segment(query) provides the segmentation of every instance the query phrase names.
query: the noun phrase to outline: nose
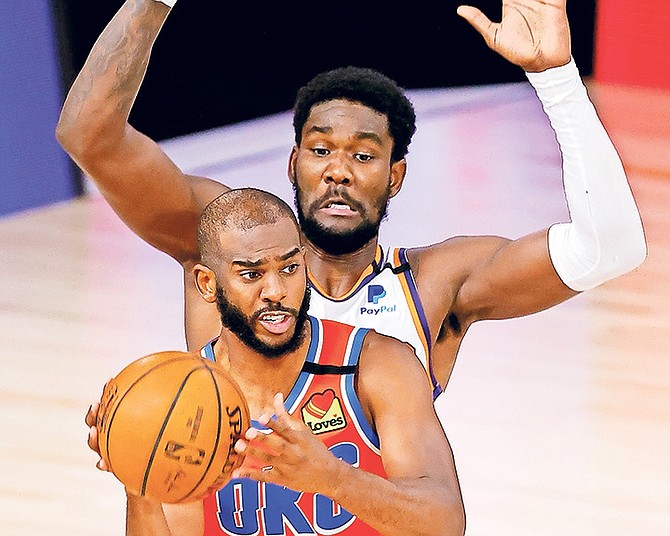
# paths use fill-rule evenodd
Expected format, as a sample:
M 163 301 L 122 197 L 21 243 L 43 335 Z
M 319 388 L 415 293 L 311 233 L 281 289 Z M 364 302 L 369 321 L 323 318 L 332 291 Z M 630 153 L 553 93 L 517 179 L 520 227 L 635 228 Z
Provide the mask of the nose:
M 286 285 L 281 275 L 277 273 L 268 273 L 266 275 L 264 284 L 261 291 L 261 298 L 263 302 L 270 303 L 279 303 L 286 298 L 287 288 L 286 290 Z
M 328 164 L 324 172 L 324 181 L 327 183 L 333 183 L 337 185 L 342 184 L 347 185 L 352 182 L 352 173 L 345 156 L 332 153 L 330 157 Z

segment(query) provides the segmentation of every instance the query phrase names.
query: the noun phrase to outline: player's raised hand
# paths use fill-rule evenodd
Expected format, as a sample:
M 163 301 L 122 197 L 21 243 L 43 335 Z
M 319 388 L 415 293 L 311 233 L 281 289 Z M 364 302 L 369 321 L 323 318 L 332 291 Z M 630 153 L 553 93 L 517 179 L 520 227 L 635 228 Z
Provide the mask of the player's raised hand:
M 571 52 L 570 34 L 566 8 L 566 0 L 503 0 L 501 22 L 493 22 L 476 7 L 465 5 L 458 6 L 457 13 L 471 24 L 482 36 L 489 47 L 509 61 L 528 72 L 539 72 L 549 68 L 567 64 L 570 60 Z

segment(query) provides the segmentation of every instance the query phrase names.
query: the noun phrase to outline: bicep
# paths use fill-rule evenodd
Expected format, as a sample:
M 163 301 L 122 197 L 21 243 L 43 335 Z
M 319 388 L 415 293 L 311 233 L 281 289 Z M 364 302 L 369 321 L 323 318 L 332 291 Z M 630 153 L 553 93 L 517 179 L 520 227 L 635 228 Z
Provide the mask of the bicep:
M 538 312 L 566 300 L 576 294 L 563 283 L 556 272 L 551 261 L 547 241 L 547 230 L 542 230 L 516 240 L 493 236 L 462 237 L 424 248 L 414 250 L 411 260 L 416 274 L 417 284 L 429 311 L 439 312 L 439 322 L 443 322 L 447 314 L 455 314 L 464 326 L 478 320 L 513 318 Z
M 434 408 L 431 388 L 425 372 L 412 350 L 402 343 L 392 344 L 382 349 L 383 359 L 378 361 L 375 367 L 370 359 L 361 375 L 365 400 L 369 407 L 380 442 L 381 455 L 388 478 L 392 480 L 426 478 L 441 482 L 448 482 L 457 487 L 452 451 Z
M 567 287 L 557 275 L 550 258 L 547 242 L 547 230 L 534 233 L 513 241 L 507 241 L 492 253 L 490 257 L 472 270 L 459 289 L 455 306 L 459 310 L 469 311 L 475 319 L 496 319 L 511 318 L 531 314 L 551 307 L 577 294 Z

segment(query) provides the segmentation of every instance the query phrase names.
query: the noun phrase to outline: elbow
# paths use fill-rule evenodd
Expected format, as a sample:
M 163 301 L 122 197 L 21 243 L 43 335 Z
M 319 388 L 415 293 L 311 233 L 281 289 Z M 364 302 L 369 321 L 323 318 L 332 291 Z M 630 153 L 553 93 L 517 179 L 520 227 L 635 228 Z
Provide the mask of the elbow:
M 68 117 L 66 114 L 62 113 L 55 130 L 55 136 L 57 141 L 64 150 L 73 158 L 77 160 L 88 153 L 92 152 L 92 148 L 94 143 L 91 137 L 88 133 L 91 132 L 86 126 L 78 121 Z
M 62 114 L 55 129 L 55 135 L 56 139 L 63 149 L 71 155 L 71 149 L 74 144 L 76 138 L 75 135 L 75 130 L 66 120 Z
M 637 218 L 624 225 L 618 226 L 615 232 L 588 234 L 575 232 L 575 227 L 571 224 L 561 224 L 551 227 L 549 235 L 549 248 L 551 260 L 561 280 L 570 288 L 578 292 L 592 289 L 606 282 L 632 271 L 643 263 L 647 256 L 647 246 L 641 221 Z
M 462 504 L 457 507 L 445 508 L 443 512 L 439 517 L 435 518 L 437 522 L 435 527 L 429 532 L 429 536 L 434 536 L 438 535 L 443 536 L 462 536 L 465 534 L 466 526 L 465 513 Z
M 55 130 L 55 138 L 62 148 L 77 162 L 97 159 L 112 147 L 114 142 L 113 124 L 105 124 L 100 115 L 96 118 L 84 113 L 77 114 L 68 110 L 66 106 L 62 111 Z
M 638 267 L 646 260 L 648 253 L 648 247 L 641 223 L 639 229 L 635 238 L 631 240 L 630 250 L 627 255 L 629 258 L 628 262 L 629 264 L 628 271 L 632 270 Z
M 451 505 L 447 510 L 447 514 L 449 521 L 445 534 L 449 536 L 462 536 L 465 534 L 466 526 L 466 519 L 464 506 L 462 501 L 459 501 Z
M 639 225 L 630 227 L 625 235 L 621 236 L 616 245 L 608 255 L 602 255 L 605 274 L 604 280 L 612 279 L 620 276 L 632 271 L 640 266 L 646 260 L 648 252 L 646 241 L 641 223 Z
M 432 523 L 426 527 L 428 530 L 424 536 L 464 536 L 466 528 L 466 519 L 464 505 L 459 493 L 459 498 L 454 497 L 450 500 L 442 500 L 431 513 L 424 518 L 432 520 Z

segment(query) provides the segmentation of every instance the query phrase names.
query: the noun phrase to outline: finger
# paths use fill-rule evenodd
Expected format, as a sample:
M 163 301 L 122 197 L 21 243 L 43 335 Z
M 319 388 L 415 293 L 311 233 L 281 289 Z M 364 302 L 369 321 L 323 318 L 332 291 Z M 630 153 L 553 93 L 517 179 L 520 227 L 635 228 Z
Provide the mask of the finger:
M 100 454 L 98 442 L 98 432 L 96 426 L 90 426 L 89 429 L 87 441 L 89 448 L 99 454 Z
M 261 465 L 271 465 L 277 458 L 277 453 L 261 446 L 256 442 L 252 443 L 243 439 L 238 439 L 235 443 L 235 451 L 239 454 L 244 454 L 246 457 L 251 458 L 261 463 Z
M 99 459 L 96 465 L 97 468 L 102 471 L 110 472 L 110 470 L 109 468 L 103 459 Z
M 273 405 L 275 413 L 278 417 L 282 415 L 288 415 L 284 405 L 284 399 L 283 394 L 281 392 L 274 394 L 273 401 Z
M 492 22 L 482 11 L 475 7 L 464 5 L 462 5 L 457 8 L 457 14 L 467 21 L 479 34 L 483 36 L 486 42 L 490 44 L 494 41 L 496 29 L 497 25 Z
M 99 404 L 100 403 L 96 402 L 90 405 L 85 416 L 85 422 L 88 427 L 94 426 L 96 424 L 98 411 L 99 411 Z
M 87 441 L 89 448 L 95 452 L 100 455 L 99 447 L 98 442 L 98 434 L 96 426 L 91 426 L 89 430 Z M 104 460 L 101 457 L 96 463 L 97 468 L 103 471 L 110 471 L 110 469 Z
M 275 417 L 262 424 L 274 432 L 284 437 L 289 441 L 297 439 L 295 433 L 301 431 L 300 423 L 290 415 L 289 415 L 284 406 L 283 396 L 281 393 L 277 393 L 273 399 L 273 404 L 275 412 Z
M 278 483 L 278 472 L 272 467 L 267 467 L 265 470 L 244 466 L 234 470 L 231 477 L 236 479 L 243 478 L 247 478 L 261 482 L 274 483 Z

